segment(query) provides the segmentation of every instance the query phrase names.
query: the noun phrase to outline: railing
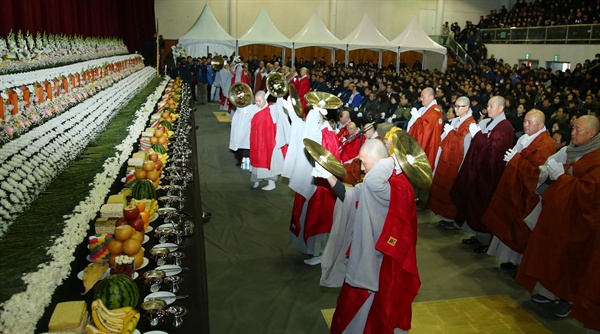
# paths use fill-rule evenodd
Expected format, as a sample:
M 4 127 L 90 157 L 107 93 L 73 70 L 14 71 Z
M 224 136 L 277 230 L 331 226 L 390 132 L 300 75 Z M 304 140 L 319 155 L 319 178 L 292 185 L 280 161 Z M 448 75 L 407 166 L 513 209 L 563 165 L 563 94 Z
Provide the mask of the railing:
M 600 24 L 587 25 L 581 24 L 579 25 L 568 25 L 541 27 L 519 28 L 507 28 L 481 29 L 477 32 L 477 36 L 484 42 L 489 43 L 521 43 L 544 44 L 600 44 Z
M 453 52 L 460 61 L 464 64 L 474 66 L 476 65 L 474 61 L 471 57 L 461 45 L 454 40 L 451 36 L 443 35 L 430 35 L 429 37 L 437 43 L 444 46 L 449 50 Z

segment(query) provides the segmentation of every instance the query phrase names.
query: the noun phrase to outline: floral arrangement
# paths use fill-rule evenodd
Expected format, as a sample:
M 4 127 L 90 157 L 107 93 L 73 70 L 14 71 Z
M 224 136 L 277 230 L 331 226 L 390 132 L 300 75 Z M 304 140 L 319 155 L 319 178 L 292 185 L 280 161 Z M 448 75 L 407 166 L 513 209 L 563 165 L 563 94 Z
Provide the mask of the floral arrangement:
M 128 53 L 127 48 L 122 40 L 114 38 L 100 38 L 76 36 L 55 35 L 37 32 L 35 37 L 27 31 L 25 35 L 20 31 L 15 35 L 11 30 L 7 37 L 0 37 L 0 74 L 16 73 L 42 69 L 61 65 Z
M 178 43 L 179 44 L 174 45 L 171 47 L 172 51 L 175 61 L 179 58 L 184 57 L 182 58 L 187 58 L 187 54 L 186 51 L 182 45 Z
M 24 100 L 22 89 L 14 89 L 18 96 L 19 112 L 15 115 L 9 115 L 14 107 L 9 104 L 4 120 L 0 119 L 0 145 L 8 142 L 37 126 L 60 114 L 93 95 L 143 67 L 140 56 L 129 55 L 127 56 L 120 56 L 52 69 L 37 71 L 30 73 L 5 76 L 0 76 L 0 87 L 11 87 L 7 85 L 25 86 L 31 92 L 35 92 L 35 83 L 39 82 L 50 81 L 54 78 L 77 74 L 77 68 L 82 65 L 89 69 L 100 68 L 115 68 L 108 75 L 94 81 L 88 81 L 82 80 L 80 87 L 72 87 L 68 80 L 68 92 L 57 86 L 53 87 L 53 93 L 55 97 L 51 100 L 39 101 L 37 96 L 33 97 L 31 104 Z M 109 66 L 120 63 L 127 63 L 129 60 L 136 65 L 123 67 Z M 8 94 L 5 92 L 0 94 L 4 101 L 8 100 Z M 81 74 L 86 71 L 82 69 Z
M 65 216 L 63 233 L 55 239 L 54 245 L 46 252 L 52 257 L 52 261 L 40 265 L 37 272 L 26 274 L 22 279 L 27 286 L 26 291 L 14 295 L 4 303 L 0 319 L 0 332 L 23 333 L 33 333 L 37 322 L 50 302 L 55 289 L 70 275 L 70 264 L 74 259 L 73 252 L 87 234 L 89 223 L 95 216 L 104 202 L 112 184 L 119 174 L 121 167 L 132 153 L 135 143 L 144 129 L 149 117 L 168 82 L 167 77 L 147 99 L 145 104 L 135 112 L 134 120 L 127 130 L 128 135 L 115 149 L 115 156 L 105 160 L 102 172 L 96 175 L 88 196 L 80 202 L 71 215 Z M 84 126 L 77 125 L 73 133 L 77 137 L 76 142 L 95 136 L 97 132 L 103 129 L 100 125 L 110 119 L 110 115 L 116 113 L 124 102 L 129 99 L 154 76 L 154 68 L 145 68 L 93 98 L 97 101 L 83 103 L 88 105 L 77 113 L 86 113 L 87 117 L 83 117 L 79 122 L 89 122 Z M 60 156 L 74 156 L 71 150 L 61 148 L 73 141 L 70 136 L 65 135 L 54 140 L 57 145 L 53 153 Z M 37 132 L 37 140 L 45 137 L 43 133 L 39 133 L 39 128 L 27 134 Z M 87 146 L 86 142 L 77 146 Z M 52 153 L 44 158 L 50 159 Z M 104 119 L 97 120 L 100 115 Z
M 153 73 L 151 68 L 146 68 L 130 75 L 109 88 L 104 90 L 20 137 L 10 142 L 3 147 L 0 153 L 0 178 L 0 237 L 3 235 L 19 214 L 28 208 L 31 203 L 47 186 L 87 145 L 101 131 L 130 96 L 147 84 Z

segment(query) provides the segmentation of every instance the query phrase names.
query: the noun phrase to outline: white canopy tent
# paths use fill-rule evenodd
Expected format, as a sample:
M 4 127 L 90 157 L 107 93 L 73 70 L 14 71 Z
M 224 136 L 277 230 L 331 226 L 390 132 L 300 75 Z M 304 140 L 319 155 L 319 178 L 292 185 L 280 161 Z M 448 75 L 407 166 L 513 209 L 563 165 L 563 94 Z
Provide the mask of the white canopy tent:
M 330 49 L 332 50 L 332 63 L 334 63 L 335 58 L 335 49 L 345 50 L 347 45 L 330 32 L 319 16 L 316 9 L 309 20 L 299 32 L 291 39 L 293 43 L 292 56 L 293 61 L 295 61 L 295 50 L 305 47 L 311 47 L 315 46 Z
M 410 23 L 398 37 L 391 41 L 394 47 L 388 49 L 388 50 L 397 52 L 397 63 L 399 67 L 400 53 L 408 51 L 412 51 L 421 52 L 423 55 L 423 69 L 437 69 L 443 72 L 446 70 L 447 56 L 447 49 L 431 39 L 420 25 L 414 15 Z
M 185 49 L 188 55 L 195 57 L 200 57 L 205 56 L 209 53 L 227 55 L 231 54 L 236 49 L 236 40 L 223 29 L 214 16 L 208 4 L 205 5 L 200 15 L 192 27 L 183 36 L 179 38 L 179 42 Z
M 292 41 L 278 30 L 268 15 L 265 9 L 262 6 L 253 24 L 246 33 L 245 33 L 239 38 L 237 47 L 248 45 L 257 44 L 269 45 L 282 47 L 282 60 L 285 59 L 285 48 L 292 48 Z M 236 48 L 236 54 L 239 54 L 239 50 Z
M 347 44 L 346 51 L 346 56 L 345 63 L 348 64 L 348 59 L 349 51 L 360 49 L 369 49 L 379 51 L 379 59 L 378 63 L 381 68 L 382 50 L 388 50 L 395 46 L 379 32 L 366 13 L 365 14 L 359 25 L 345 38 L 341 40 Z

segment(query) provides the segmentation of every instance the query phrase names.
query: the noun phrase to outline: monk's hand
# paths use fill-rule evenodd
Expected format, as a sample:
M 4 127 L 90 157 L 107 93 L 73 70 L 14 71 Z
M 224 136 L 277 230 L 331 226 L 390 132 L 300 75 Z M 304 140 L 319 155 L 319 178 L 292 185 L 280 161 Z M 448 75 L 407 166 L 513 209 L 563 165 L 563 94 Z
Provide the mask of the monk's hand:
M 509 162 L 514 156 L 517 152 L 513 149 L 511 148 L 505 152 L 504 159 L 505 162 Z
M 444 131 L 446 134 L 450 132 L 450 131 L 454 129 L 450 124 L 445 124 L 444 127 Z
M 479 131 L 480 133 L 480 128 L 475 123 L 471 123 L 469 126 L 469 131 L 471 135 L 471 137 L 474 137 Z
M 322 166 L 318 163 L 315 162 L 315 167 L 314 167 L 312 172 L 311 175 L 316 178 L 320 178 L 327 179 L 333 175 Z
M 411 110 L 411 117 L 415 119 L 419 118 L 421 115 L 416 108 L 413 107 Z
M 388 158 L 392 160 L 394 164 L 394 168 L 396 172 L 396 174 L 398 174 L 402 173 L 402 170 L 396 155 L 395 153 L 392 153 L 390 157 Z
M 553 159 L 549 159 L 546 164 L 548 168 L 549 176 L 552 180 L 557 180 L 563 173 L 564 175 L 564 169 L 563 164 L 559 163 Z

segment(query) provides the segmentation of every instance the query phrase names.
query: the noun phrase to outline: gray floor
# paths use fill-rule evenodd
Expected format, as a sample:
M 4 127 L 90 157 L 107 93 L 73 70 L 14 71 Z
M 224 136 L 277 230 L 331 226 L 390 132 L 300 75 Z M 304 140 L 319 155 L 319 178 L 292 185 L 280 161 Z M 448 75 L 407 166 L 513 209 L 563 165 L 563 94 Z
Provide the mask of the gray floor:
M 319 287 L 320 266 L 311 267 L 303 263 L 304 256 L 290 247 L 288 227 L 293 200 L 293 194 L 286 185 L 286 180 L 278 181 L 276 189 L 269 192 L 251 188 L 249 173 L 234 166 L 236 160 L 228 150 L 230 123 L 219 123 L 213 114 L 218 108 L 217 103 L 198 106 L 197 114 L 199 161 L 203 207 L 214 215 L 211 222 L 205 225 L 210 325 L 212 334 L 239 333 L 329 333 L 320 312 L 321 308 L 334 308 L 339 290 Z M 461 238 L 469 237 L 461 231 L 449 231 L 439 227 L 434 216 L 428 211 L 419 213 L 419 234 L 417 253 L 422 286 L 415 301 L 427 301 L 501 294 L 509 295 L 554 333 L 584 333 L 580 323 L 571 318 L 562 319 L 550 314 L 550 308 L 531 302 L 527 292 L 513 281 L 510 275 L 501 271 L 494 258 L 472 252 L 471 247 L 461 245 Z

